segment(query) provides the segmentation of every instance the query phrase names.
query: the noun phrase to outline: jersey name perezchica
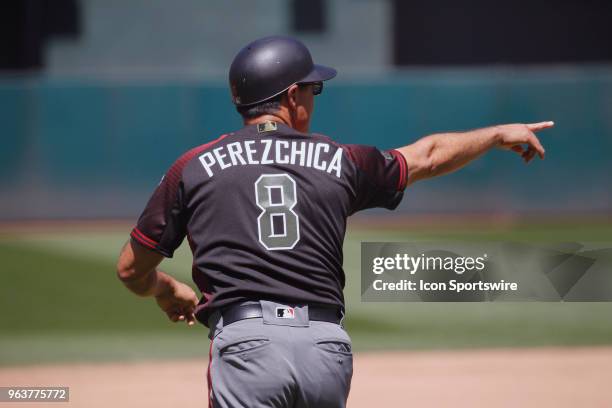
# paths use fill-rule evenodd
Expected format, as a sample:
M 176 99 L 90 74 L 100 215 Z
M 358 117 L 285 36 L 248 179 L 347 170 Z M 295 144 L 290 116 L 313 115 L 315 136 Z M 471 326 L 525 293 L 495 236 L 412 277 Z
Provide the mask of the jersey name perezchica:
M 235 165 L 258 164 L 264 165 L 283 164 L 313 168 L 333 174 L 337 177 L 341 176 L 342 147 L 334 147 L 335 152 L 329 161 L 325 159 L 331 148 L 329 143 L 264 139 L 258 140 L 246 140 L 229 143 L 212 149 L 212 152 L 205 152 L 199 158 L 209 177 L 213 177 L 215 170 L 222 170 Z
M 250 125 L 187 152 L 172 165 L 153 194 L 131 234 L 133 241 L 170 258 L 186 236 L 194 257 L 192 277 L 203 294 L 195 316 L 205 325 L 212 312 L 242 301 L 268 300 L 293 304 L 328 305 L 344 307 L 343 291 L 345 280 L 342 249 L 347 217 L 360 210 L 376 207 L 394 209 L 401 200 L 406 183 L 407 167 L 404 157 L 396 150 L 382 151 L 370 146 L 339 144 L 324 135 L 302 133 L 282 124 L 268 122 L 256 125 Z

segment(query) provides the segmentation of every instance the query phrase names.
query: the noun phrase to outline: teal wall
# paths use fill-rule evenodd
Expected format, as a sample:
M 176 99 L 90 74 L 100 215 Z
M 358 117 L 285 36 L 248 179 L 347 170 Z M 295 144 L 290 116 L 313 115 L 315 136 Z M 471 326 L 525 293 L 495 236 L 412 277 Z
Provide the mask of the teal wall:
M 385 77 L 356 80 L 338 79 L 327 84 L 323 95 L 317 98 L 313 130 L 327 134 L 342 142 L 372 144 L 385 148 L 402 146 L 428 133 L 450 130 L 463 130 L 497 123 L 555 120 L 558 127 L 541 135 L 549 157 L 526 166 L 512 153 L 495 151 L 456 174 L 417 184 L 406 195 L 400 210 L 412 212 L 608 212 L 612 210 L 612 68 L 571 69 L 554 70 L 466 70 L 414 71 Z M 0 80 L 0 218 L 62 217 L 115 217 L 136 215 L 167 167 L 184 151 L 241 125 L 232 106 L 224 83 L 175 82 L 67 81 L 36 78 Z

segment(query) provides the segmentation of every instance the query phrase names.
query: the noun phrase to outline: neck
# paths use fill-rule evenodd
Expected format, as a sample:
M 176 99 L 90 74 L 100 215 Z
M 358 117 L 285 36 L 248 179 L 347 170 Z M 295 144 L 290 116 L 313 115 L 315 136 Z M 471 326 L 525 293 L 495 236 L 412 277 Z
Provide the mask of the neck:
M 278 115 L 274 114 L 265 114 L 267 115 L 262 115 L 254 118 L 244 119 L 244 125 L 250 125 L 262 123 L 270 121 L 281 123 L 293 128 L 293 124 L 289 117 L 285 117 L 281 114 Z

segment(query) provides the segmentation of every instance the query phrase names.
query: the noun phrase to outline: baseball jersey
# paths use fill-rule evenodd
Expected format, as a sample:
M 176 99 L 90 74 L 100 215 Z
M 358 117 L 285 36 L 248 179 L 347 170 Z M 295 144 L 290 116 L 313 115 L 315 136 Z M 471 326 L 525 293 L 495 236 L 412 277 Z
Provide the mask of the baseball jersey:
M 283 124 L 270 122 L 247 126 L 187 152 L 172 165 L 154 192 L 131 234 L 132 241 L 170 258 L 186 236 L 193 254 L 193 279 L 203 295 L 196 311 L 196 318 L 205 325 L 212 312 L 238 302 L 252 300 L 268 300 L 293 304 L 328 305 L 344 307 L 343 291 L 345 280 L 342 249 L 347 217 L 360 210 L 376 207 L 394 209 L 402 199 L 407 177 L 407 166 L 403 155 L 394 150 L 381 151 L 371 146 L 340 144 L 323 135 L 301 133 Z

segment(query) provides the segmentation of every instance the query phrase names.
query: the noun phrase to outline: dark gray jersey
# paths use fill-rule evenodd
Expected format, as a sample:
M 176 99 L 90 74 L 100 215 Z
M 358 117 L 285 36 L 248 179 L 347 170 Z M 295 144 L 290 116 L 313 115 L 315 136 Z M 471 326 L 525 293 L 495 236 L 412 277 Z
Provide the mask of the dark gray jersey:
M 383 152 L 369 146 L 337 144 L 324 135 L 301 133 L 282 124 L 269 122 L 258 125 L 251 125 L 187 152 L 172 165 L 153 194 L 131 235 L 134 241 L 169 258 L 187 235 L 194 259 L 193 278 L 203 295 L 195 315 L 205 324 L 211 312 L 237 302 L 248 300 L 269 300 L 288 303 L 343 306 L 344 271 L 342 249 L 347 217 L 359 210 L 375 207 L 395 208 L 401 200 L 407 177 L 406 163 L 402 155 L 394 150 Z

